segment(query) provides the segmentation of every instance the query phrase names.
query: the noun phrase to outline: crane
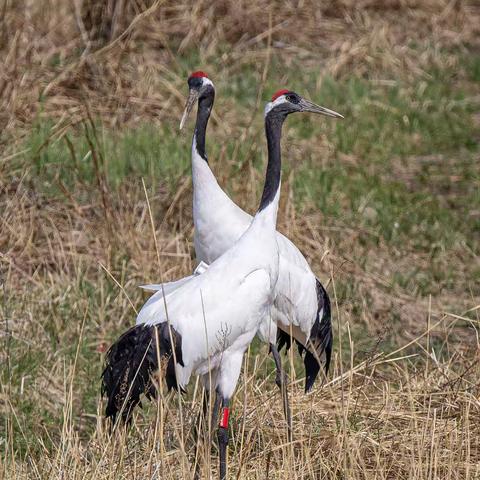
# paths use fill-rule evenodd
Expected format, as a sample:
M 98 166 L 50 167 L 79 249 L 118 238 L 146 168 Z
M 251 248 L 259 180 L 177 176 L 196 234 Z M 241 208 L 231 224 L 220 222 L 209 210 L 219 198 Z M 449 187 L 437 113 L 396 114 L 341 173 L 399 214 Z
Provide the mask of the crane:
M 127 330 L 110 348 L 106 355 L 105 366 L 102 376 L 102 391 L 107 397 L 106 415 L 114 422 L 120 417 L 127 423 L 142 394 L 150 398 L 156 393 L 151 377 L 159 369 L 161 364 L 166 364 L 163 374 L 168 388 L 185 389 L 192 374 L 200 376 L 207 392 L 215 391 L 217 396 L 216 404 L 221 408 L 220 420 L 217 432 L 220 462 L 220 480 L 226 479 L 226 453 L 228 442 L 229 403 L 237 384 L 245 351 L 257 332 L 267 332 L 279 270 L 279 254 L 276 231 L 276 221 L 280 194 L 281 172 L 281 132 L 284 121 L 289 114 L 296 112 L 309 112 L 338 117 L 335 112 L 312 103 L 293 92 L 274 96 L 265 108 L 265 130 L 267 139 L 268 161 L 263 192 L 259 207 L 249 226 L 234 244 L 210 264 L 203 273 L 189 277 L 175 288 L 166 293 L 164 287 L 151 296 L 139 312 L 136 325 Z M 212 424 L 216 424 L 217 414 L 214 409 Z
M 331 308 L 329 296 L 320 281 L 313 273 L 307 261 L 300 251 L 286 236 L 276 232 L 280 255 L 279 277 L 275 291 L 275 298 L 272 310 L 272 322 L 262 336 L 269 344 L 276 366 L 276 383 L 282 392 L 289 437 L 291 438 L 291 418 L 285 382 L 286 377 L 282 367 L 279 351 L 285 346 L 290 347 L 292 337 L 298 345 L 300 353 L 303 357 L 305 370 L 305 392 L 310 391 L 320 370 L 320 358 L 325 357 L 325 372 L 328 373 L 332 348 Z M 206 139 L 206 129 L 215 98 L 215 86 L 206 73 L 197 70 L 188 77 L 189 94 L 180 125 L 181 130 L 194 106 L 198 102 L 196 123 L 192 143 L 193 211 L 194 227 L 194 245 L 197 258 L 200 263 L 197 274 L 206 269 L 208 265 L 230 248 L 249 226 L 252 217 L 235 204 L 219 185 L 209 165 L 205 147 Z M 272 103 L 288 94 L 287 90 L 280 90 L 272 98 Z M 331 116 L 343 118 L 340 114 L 334 112 Z

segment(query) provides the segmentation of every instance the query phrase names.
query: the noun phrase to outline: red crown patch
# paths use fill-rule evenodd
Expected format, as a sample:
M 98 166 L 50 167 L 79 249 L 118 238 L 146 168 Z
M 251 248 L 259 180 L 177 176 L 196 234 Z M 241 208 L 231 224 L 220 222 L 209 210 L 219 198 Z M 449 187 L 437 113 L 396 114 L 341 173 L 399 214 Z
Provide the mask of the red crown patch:
M 189 78 L 208 78 L 208 76 L 205 72 L 201 71 L 196 71 L 192 73 Z
M 279 90 L 273 95 L 271 100 L 272 102 L 276 100 L 276 99 L 282 95 L 283 95 L 289 92 L 289 90 L 287 89 L 283 89 Z

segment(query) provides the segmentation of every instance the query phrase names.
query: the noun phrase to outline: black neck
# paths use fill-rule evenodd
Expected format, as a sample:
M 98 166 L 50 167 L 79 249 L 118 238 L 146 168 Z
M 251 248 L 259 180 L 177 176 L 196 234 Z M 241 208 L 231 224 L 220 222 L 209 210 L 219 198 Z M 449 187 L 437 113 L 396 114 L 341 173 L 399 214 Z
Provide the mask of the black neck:
M 213 106 L 215 94 L 213 87 L 208 87 L 204 93 L 199 97 L 198 104 L 196 124 L 194 134 L 196 149 L 201 158 L 208 163 L 208 161 L 205 149 L 206 137 L 206 130 L 211 111 Z
M 258 211 L 261 211 L 272 203 L 279 188 L 281 177 L 281 141 L 282 125 L 287 115 L 271 112 L 265 116 L 265 131 L 267 140 L 268 154 L 268 161 L 266 173 L 266 178 L 263 193 Z

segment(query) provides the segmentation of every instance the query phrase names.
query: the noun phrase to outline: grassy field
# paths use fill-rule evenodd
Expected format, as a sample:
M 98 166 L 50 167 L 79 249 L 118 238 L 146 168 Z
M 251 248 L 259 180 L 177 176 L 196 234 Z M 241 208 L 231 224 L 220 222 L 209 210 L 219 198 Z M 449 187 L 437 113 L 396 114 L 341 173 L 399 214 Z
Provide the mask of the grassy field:
M 128 435 L 110 435 L 101 415 L 100 378 L 106 346 L 134 322 L 135 314 L 147 297 L 137 285 L 182 277 L 193 268 L 190 161 L 191 121 L 181 134 L 178 126 L 187 91 L 186 79 L 190 70 L 205 69 L 215 83 L 218 94 L 206 141 L 211 165 L 222 186 L 245 210 L 253 212 L 259 200 L 266 161 L 262 108 L 275 89 L 287 87 L 346 116 L 342 122 L 308 117 L 289 119 L 284 132 L 284 171 L 278 228 L 300 247 L 332 297 L 335 343 L 331 374 L 306 397 L 296 351 L 283 359 L 289 371 L 295 442 L 289 444 L 267 346 L 255 342 L 250 348 L 234 401 L 229 458 L 229 479 L 480 479 L 480 7 L 476 1 L 419 0 L 240 1 L 122 1 L 2 0 L 0 8 L 0 479 L 191 479 L 193 447 L 190 435 L 200 407 L 200 386 L 192 384 L 186 397 L 160 392 L 159 401 L 140 410 Z M 216 449 L 201 459 L 205 479 L 217 475 Z

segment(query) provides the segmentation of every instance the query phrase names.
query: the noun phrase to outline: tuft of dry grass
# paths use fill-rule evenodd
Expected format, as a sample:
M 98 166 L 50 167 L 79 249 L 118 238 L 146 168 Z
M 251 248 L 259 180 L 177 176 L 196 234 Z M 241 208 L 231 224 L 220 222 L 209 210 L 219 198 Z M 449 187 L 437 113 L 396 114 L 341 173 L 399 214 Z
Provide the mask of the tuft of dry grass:
M 184 399 L 161 391 L 158 402 L 140 411 L 128 435 L 110 435 L 103 423 L 99 381 L 105 346 L 131 323 L 144 298 L 136 285 L 188 275 L 193 265 L 189 139 L 175 134 L 184 100 L 186 72 L 199 66 L 212 74 L 219 92 L 211 130 L 211 163 L 220 182 L 245 209 L 254 211 L 263 174 L 258 168 L 263 150 L 260 106 L 271 87 L 294 84 L 334 108 L 339 101 L 352 120 L 343 126 L 312 127 L 299 121 L 285 132 L 286 165 L 279 227 L 302 249 L 333 298 L 336 343 L 331 375 L 309 395 L 303 395 L 301 371 L 292 354 L 284 359 L 289 368 L 295 442 L 288 444 L 280 399 L 273 380 L 273 367 L 264 345 L 252 344 L 233 406 L 228 478 L 249 479 L 480 479 L 479 263 L 478 222 L 478 135 L 460 134 L 479 116 L 478 78 L 469 69 L 480 48 L 480 9 L 475 2 L 438 0 L 345 0 L 282 2 L 243 0 L 188 1 L 4 0 L 0 7 L 0 341 L 0 412 L 0 478 L 165 479 L 191 478 L 193 447 L 190 435 L 200 407 L 200 387 L 194 384 Z M 200 459 L 205 478 L 217 474 L 216 448 L 211 457 L 204 451 Z M 152 151 L 160 170 L 134 170 L 145 150 Z M 157 257 L 142 177 L 153 214 L 159 253 Z M 381 150 L 395 134 L 407 144 Z M 121 151 L 125 149 L 126 170 L 116 176 Z M 451 137 L 451 145 L 434 136 L 438 127 Z M 424 96 L 427 89 L 439 90 L 436 96 Z

